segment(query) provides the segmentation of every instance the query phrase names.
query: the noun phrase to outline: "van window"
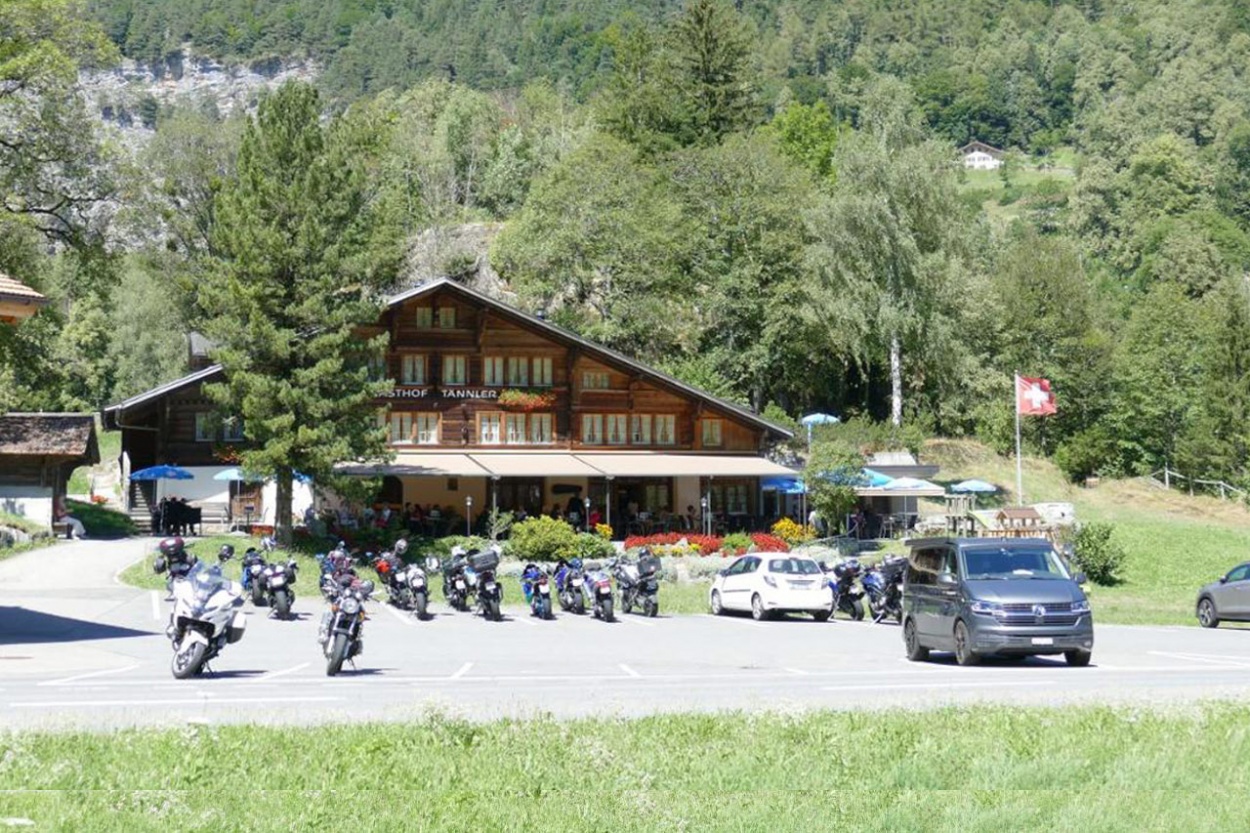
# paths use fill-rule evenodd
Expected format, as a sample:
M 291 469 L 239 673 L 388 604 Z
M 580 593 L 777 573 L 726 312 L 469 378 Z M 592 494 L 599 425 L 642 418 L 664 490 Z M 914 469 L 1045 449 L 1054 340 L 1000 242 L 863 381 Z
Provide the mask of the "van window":
M 936 575 L 940 572 L 949 570 L 949 558 L 950 552 L 947 547 L 941 546 L 914 550 L 911 555 L 908 576 L 908 582 L 918 585 L 930 585 L 936 583 Z
M 962 555 L 967 578 L 971 580 L 1008 579 L 1016 577 L 1065 580 L 1069 578 L 1052 549 L 1038 547 L 973 547 L 963 551 Z

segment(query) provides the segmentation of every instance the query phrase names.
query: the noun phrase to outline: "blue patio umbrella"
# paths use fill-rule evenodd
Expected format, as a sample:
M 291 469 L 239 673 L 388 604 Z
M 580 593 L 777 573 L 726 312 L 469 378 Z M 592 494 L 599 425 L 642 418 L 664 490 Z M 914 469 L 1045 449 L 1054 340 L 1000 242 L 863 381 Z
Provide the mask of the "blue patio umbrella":
M 259 482 L 265 478 L 249 474 L 245 474 L 239 467 L 228 468 L 212 476 L 215 481 L 238 481 Z
M 869 468 L 863 468 L 862 475 L 866 482 L 867 486 L 876 488 L 883 487 L 892 482 L 894 478 Z
M 803 416 L 800 421 L 806 427 L 808 444 L 810 446 L 811 442 L 812 428 L 816 425 L 835 424 L 840 423 L 840 418 L 834 415 L 819 412 Z
M 951 492 L 964 493 L 991 493 L 999 491 L 997 487 L 985 481 L 974 479 L 969 479 L 953 485 L 949 488 Z
M 153 481 L 165 479 L 180 480 L 194 479 L 194 474 L 186 469 L 171 465 L 158 465 L 131 472 L 130 480 Z

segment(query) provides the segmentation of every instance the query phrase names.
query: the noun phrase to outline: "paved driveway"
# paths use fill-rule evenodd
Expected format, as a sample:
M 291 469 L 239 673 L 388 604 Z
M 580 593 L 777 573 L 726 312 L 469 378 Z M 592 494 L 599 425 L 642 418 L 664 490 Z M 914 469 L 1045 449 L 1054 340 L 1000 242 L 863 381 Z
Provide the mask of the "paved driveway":
M 1072 702 L 1168 703 L 1250 695 L 1250 629 L 1098 626 L 1092 666 L 1069 669 L 1060 658 L 959 668 L 947 657 L 920 664 L 905 661 L 898 627 L 840 620 L 822 625 L 805 618 L 763 623 L 735 617 L 677 616 L 650 620 L 630 615 L 611 625 L 588 618 L 561 614 L 555 622 L 532 621 L 521 608 L 510 608 L 505 622 L 493 623 L 434 604 L 435 618 L 423 623 L 383 605 L 374 605 L 357 669 L 329 680 L 315 635 L 321 605 L 304 576 L 297 621 L 276 621 L 247 604 L 248 635 L 214 662 L 214 672 L 194 681 L 174 681 L 167 668 L 171 651 L 162 633 L 170 608 L 162 593 L 122 587 L 113 575 L 151 550 L 155 541 L 81 542 L 0 562 L 0 727 L 178 725 L 189 719 L 307 723 L 330 720 L 401 720 L 439 712 L 465 717 L 619 715 L 691 710 L 915 707 L 982 702 L 1053 704 Z

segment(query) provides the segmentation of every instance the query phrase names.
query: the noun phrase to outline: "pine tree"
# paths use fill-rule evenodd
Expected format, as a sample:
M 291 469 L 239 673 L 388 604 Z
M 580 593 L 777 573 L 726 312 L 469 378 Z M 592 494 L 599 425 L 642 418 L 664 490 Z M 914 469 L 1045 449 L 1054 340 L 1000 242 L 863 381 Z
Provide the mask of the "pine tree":
M 749 44 L 745 27 L 734 12 L 717 0 L 692 0 L 673 28 L 674 49 L 679 69 L 679 84 L 695 134 L 702 143 L 714 143 L 729 133 L 750 125 L 753 103 L 748 64 Z
M 396 247 L 388 226 L 374 214 L 366 165 L 374 146 L 368 125 L 353 124 L 348 116 L 322 127 L 319 96 L 310 85 L 288 83 L 265 100 L 244 134 L 235 177 L 225 183 L 217 202 L 213 246 L 215 258 L 198 298 L 227 380 L 208 389 L 225 414 L 242 418 L 248 444 L 241 461 L 248 471 L 277 477 L 276 527 L 280 538 L 290 538 L 293 471 L 299 471 L 321 480 L 331 475 L 335 462 L 383 454 L 385 441 L 376 423 L 374 401 L 388 385 L 372 372 L 385 346 L 385 337 L 362 334 L 379 318 L 378 290 L 391 279 Z

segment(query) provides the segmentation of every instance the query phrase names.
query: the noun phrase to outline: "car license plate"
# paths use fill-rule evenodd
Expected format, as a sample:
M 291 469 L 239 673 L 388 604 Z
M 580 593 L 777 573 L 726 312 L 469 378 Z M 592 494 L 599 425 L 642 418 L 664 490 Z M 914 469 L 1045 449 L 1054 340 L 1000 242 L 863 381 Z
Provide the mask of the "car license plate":
M 1049 637 L 1035 637 L 1031 639 L 1033 645 L 1049 646 L 1054 644 L 1053 638 Z

